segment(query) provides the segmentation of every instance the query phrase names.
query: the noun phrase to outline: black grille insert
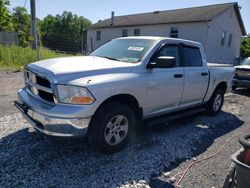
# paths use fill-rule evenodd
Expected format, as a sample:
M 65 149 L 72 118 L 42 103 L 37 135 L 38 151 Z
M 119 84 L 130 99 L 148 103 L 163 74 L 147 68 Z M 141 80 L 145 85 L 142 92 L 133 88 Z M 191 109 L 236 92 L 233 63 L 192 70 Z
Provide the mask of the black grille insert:
M 54 103 L 54 101 L 53 94 L 40 90 L 38 90 L 38 93 L 41 98 L 47 101 Z
M 50 82 L 46 79 L 39 76 L 36 76 L 36 81 L 38 85 L 40 85 L 44 87 L 51 88 Z

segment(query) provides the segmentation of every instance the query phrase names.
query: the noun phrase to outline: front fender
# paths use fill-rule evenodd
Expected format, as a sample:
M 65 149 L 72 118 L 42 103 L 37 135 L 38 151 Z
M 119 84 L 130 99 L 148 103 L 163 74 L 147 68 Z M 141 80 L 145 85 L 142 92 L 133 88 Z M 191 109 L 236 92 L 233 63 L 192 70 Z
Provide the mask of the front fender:
M 121 74 L 115 74 L 104 76 L 103 75 L 99 78 L 97 77 L 93 78 L 87 86 L 89 90 L 100 104 L 101 104 L 107 99 L 113 96 L 121 94 L 128 94 L 134 96 L 138 102 L 140 107 L 142 107 L 146 101 L 145 102 L 146 92 L 146 79 L 142 76 L 140 74 L 134 73 L 125 73 Z

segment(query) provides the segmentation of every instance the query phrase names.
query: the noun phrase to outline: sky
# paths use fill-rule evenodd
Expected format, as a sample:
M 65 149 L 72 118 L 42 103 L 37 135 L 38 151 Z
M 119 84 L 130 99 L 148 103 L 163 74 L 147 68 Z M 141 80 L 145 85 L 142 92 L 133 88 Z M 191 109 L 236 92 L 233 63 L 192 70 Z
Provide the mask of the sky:
M 49 14 L 53 15 L 60 14 L 64 11 L 70 11 L 75 14 L 79 16 L 83 16 L 89 19 L 92 23 L 96 23 L 99 20 L 103 20 L 109 18 L 111 15 L 111 11 L 115 11 L 115 16 L 133 14 L 147 12 L 176 9 L 198 6 L 202 6 L 206 5 L 232 2 L 237 2 L 241 8 L 241 13 L 243 20 L 247 33 L 250 33 L 250 0 L 200 0 L 136 0 L 36 0 L 37 17 L 41 19 L 45 17 Z M 30 0 L 10 0 L 10 10 L 17 6 L 25 6 L 30 12 Z

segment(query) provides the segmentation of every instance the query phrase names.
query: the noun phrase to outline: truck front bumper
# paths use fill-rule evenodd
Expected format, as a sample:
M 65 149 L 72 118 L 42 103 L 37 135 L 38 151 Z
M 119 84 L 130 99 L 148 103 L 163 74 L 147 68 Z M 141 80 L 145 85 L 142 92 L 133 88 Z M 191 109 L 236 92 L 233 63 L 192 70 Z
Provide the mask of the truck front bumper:
M 250 81 L 248 80 L 239 80 L 234 78 L 232 84 L 234 86 L 239 87 L 250 88 Z
M 14 104 L 20 111 L 22 115 L 35 129 L 48 135 L 54 136 L 69 137 L 80 137 L 84 136 L 87 132 L 89 123 L 91 118 L 91 111 L 88 107 L 80 105 L 73 105 L 57 104 L 53 105 L 45 103 L 39 100 L 32 96 L 28 92 L 24 87 L 23 89 L 19 90 L 18 95 L 18 101 L 15 101 Z

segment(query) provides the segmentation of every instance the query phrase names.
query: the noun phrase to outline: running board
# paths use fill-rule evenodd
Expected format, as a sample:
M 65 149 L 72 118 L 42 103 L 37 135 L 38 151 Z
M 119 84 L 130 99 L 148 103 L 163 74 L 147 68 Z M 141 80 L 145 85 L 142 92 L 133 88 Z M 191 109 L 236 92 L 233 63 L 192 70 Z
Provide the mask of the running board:
M 145 123 L 150 126 L 153 125 L 162 124 L 167 122 L 170 121 L 182 118 L 196 114 L 203 112 L 207 111 L 206 110 L 203 106 L 202 108 L 194 108 L 187 110 L 185 110 L 169 114 L 156 117 L 145 120 Z

